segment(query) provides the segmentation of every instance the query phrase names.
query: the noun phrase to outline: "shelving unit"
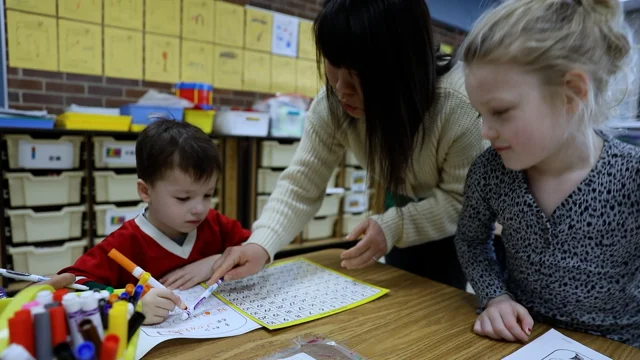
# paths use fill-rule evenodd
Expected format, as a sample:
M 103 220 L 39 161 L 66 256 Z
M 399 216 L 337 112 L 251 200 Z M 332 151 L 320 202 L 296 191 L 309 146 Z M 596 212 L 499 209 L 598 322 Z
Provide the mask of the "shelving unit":
M 137 198 L 135 168 L 135 159 L 129 151 L 133 150 L 138 133 L 98 131 L 12 129 L 0 128 L 0 150 L 2 161 L 0 176 L 4 190 L 0 210 L 6 216 L 0 216 L 0 267 L 37 272 L 33 269 L 15 268 L 15 260 L 6 249 L 33 246 L 34 258 L 45 253 L 41 248 L 62 247 L 69 243 L 77 245 L 74 241 L 86 241 L 81 251 L 86 251 L 100 241 L 124 221 L 138 214 L 144 204 Z M 280 172 L 289 165 L 298 140 L 292 139 L 216 136 L 211 135 L 212 140 L 220 147 L 224 168 L 212 206 L 227 216 L 236 219 L 248 229 L 255 220 L 258 209 L 258 196 L 267 198 L 272 191 Z M 70 169 L 19 169 L 9 165 L 9 155 L 13 157 L 12 164 L 16 162 L 15 156 L 9 153 L 6 138 L 27 135 L 39 141 L 73 138 L 80 143 L 72 145 L 73 149 L 80 149 Z M 355 222 L 352 214 L 344 214 L 343 195 L 329 195 L 319 212 L 322 216 L 306 226 L 306 234 L 319 230 L 310 228 L 322 224 L 323 236 L 304 236 L 305 231 L 301 232 L 292 243 L 279 253 L 279 257 L 329 247 L 349 247 L 356 243 L 344 240 L 345 230 L 353 227 Z M 62 173 L 75 175 L 73 184 L 66 187 L 77 190 L 72 202 L 50 204 L 39 195 L 43 193 L 60 196 L 60 187 L 49 186 L 36 191 L 25 192 L 25 196 L 10 196 L 7 178 L 19 173 L 27 173 L 35 177 Z M 77 215 L 68 220 L 51 222 L 37 233 L 30 227 L 27 231 L 30 235 L 25 235 L 25 227 L 21 225 L 20 233 L 31 240 L 13 241 L 9 214 L 32 214 L 61 213 L 77 210 L 77 206 L 84 206 L 79 236 L 76 228 L 72 235 L 60 240 L 60 235 L 55 236 L 57 240 L 49 241 L 53 234 L 60 234 L 68 226 L 77 226 Z M 334 171 L 329 186 L 340 188 L 345 188 L 345 160 Z M 11 291 L 19 290 L 25 283 L 3 279 L 3 285 Z M 51 261 L 53 271 L 70 264 Z M 68 244 L 64 254 L 77 253 L 68 249 Z M 20 205 L 12 206 L 16 199 Z M 33 200 L 39 205 L 30 205 Z M 76 258 L 65 260 L 71 263 Z

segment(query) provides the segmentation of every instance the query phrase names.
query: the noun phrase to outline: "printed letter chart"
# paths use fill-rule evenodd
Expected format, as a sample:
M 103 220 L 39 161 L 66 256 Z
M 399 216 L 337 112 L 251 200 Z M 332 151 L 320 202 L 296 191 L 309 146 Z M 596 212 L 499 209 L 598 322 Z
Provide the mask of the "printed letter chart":
M 386 294 L 388 290 L 370 285 L 325 268 L 305 259 L 298 259 L 276 263 L 257 274 L 247 278 L 223 284 L 214 294 L 222 300 L 258 323 L 271 330 L 287 327 L 327 316 L 362 305 Z

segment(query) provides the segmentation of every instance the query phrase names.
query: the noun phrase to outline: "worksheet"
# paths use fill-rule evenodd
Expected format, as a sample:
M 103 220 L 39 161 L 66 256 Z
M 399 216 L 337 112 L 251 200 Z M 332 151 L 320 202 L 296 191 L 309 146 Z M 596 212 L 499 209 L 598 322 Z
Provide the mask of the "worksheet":
M 313 320 L 347 310 L 374 300 L 386 294 L 388 290 L 362 282 L 304 259 L 298 259 L 276 263 L 257 274 L 240 280 L 222 284 L 214 294 L 222 300 L 248 317 L 271 330 L 290 326 Z
M 611 358 L 605 356 L 585 346 L 553 329 L 552 329 L 502 360 L 611 360 Z
M 186 320 L 181 319 L 182 311 L 178 310 L 170 313 L 169 317 L 162 323 L 151 326 L 141 326 L 135 359 L 140 359 L 155 346 L 166 340 L 181 338 L 219 338 L 240 335 L 262 327 L 213 296 L 209 296 L 205 302 Z M 188 290 L 183 291 L 177 290 L 173 291 L 187 304 L 192 304 L 203 292 L 205 288 L 200 284 Z

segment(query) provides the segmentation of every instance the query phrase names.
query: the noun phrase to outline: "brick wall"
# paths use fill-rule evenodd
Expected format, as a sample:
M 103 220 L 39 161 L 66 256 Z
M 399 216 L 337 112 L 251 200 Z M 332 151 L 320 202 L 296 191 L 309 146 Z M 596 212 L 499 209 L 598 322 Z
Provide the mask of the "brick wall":
M 172 85 L 151 82 L 103 77 L 13 68 L 8 67 L 8 87 L 9 107 L 24 110 L 37 109 L 44 109 L 55 114 L 60 114 L 67 105 L 74 104 L 90 106 L 117 107 L 129 103 L 134 102 L 149 89 L 154 89 L 162 91 L 169 91 Z M 250 5 L 296 16 L 303 18 L 312 19 L 321 8 L 322 0 L 226 0 L 241 5 Z M 214 94 L 214 101 L 217 105 L 245 107 L 250 105 L 256 100 L 269 95 L 247 92 L 215 89 Z M 435 30 L 436 40 L 447 43 L 454 46 L 459 44 L 465 33 L 437 23 Z

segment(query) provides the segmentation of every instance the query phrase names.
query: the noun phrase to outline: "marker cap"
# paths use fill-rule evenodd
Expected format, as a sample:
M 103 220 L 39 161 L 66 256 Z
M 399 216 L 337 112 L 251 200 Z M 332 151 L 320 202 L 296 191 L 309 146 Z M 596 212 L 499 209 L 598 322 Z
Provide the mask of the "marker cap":
M 30 310 L 20 310 L 15 313 L 13 317 L 8 320 L 9 334 L 9 343 L 16 343 L 21 345 L 34 356 L 35 354 L 35 347 L 32 317 Z
M 118 350 L 118 345 L 119 347 L 120 340 L 118 336 L 114 334 L 109 334 L 104 337 L 100 353 L 100 360 L 115 360 Z
M 53 353 L 54 353 L 56 359 L 59 360 L 76 360 L 74 355 L 70 346 L 67 342 L 63 342 L 54 347 Z
M 75 355 L 77 360 L 95 360 L 95 354 L 96 350 L 94 345 L 93 343 L 89 341 L 85 341 L 76 347 Z
M 114 292 L 114 288 L 112 287 L 107 287 L 106 290 L 109 294 L 112 294 Z
M 1 353 L 0 358 L 4 359 L 19 360 L 36 360 L 23 346 L 15 343 L 11 344 Z
M 61 289 L 59 289 L 54 292 L 53 297 L 53 301 L 58 302 L 62 302 L 63 297 L 70 292 L 69 291 L 69 290 L 65 288 Z
M 37 293 L 35 300 L 39 302 L 43 306 L 54 301 L 53 298 L 53 292 L 46 290 Z
M 126 293 L 129 293 L 127 294 L 132 295 L 135 287 L 133 284 L 127 284 L 125 288 Z

